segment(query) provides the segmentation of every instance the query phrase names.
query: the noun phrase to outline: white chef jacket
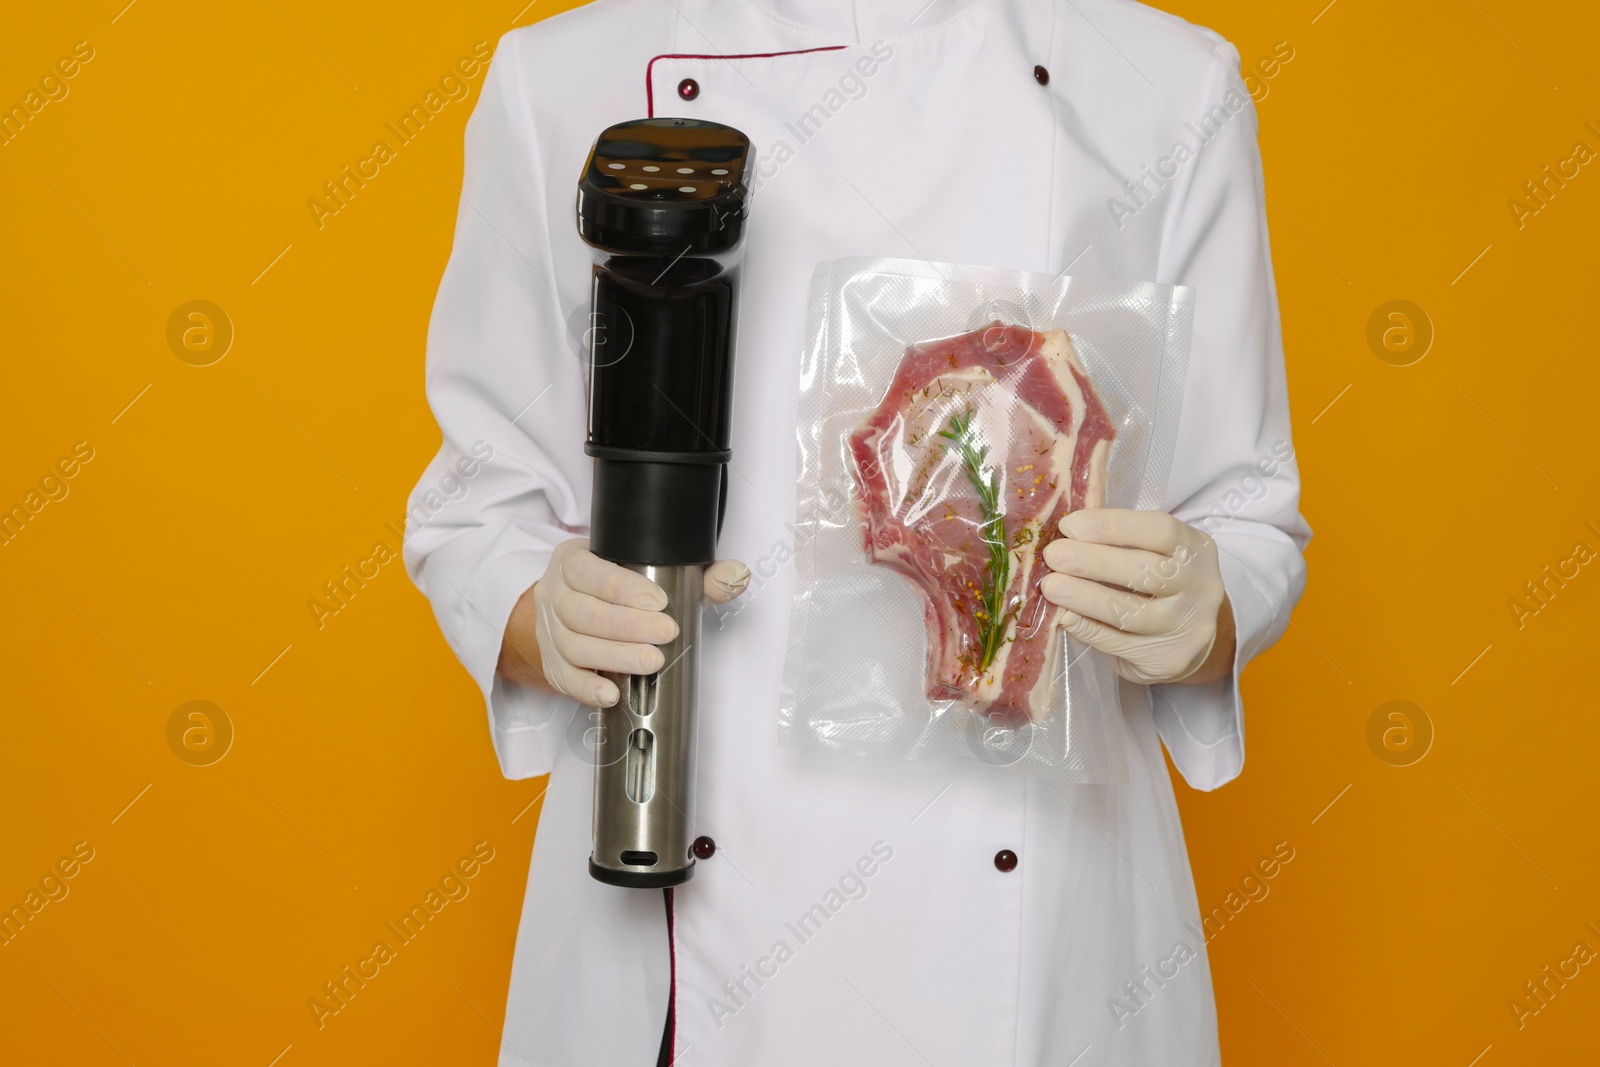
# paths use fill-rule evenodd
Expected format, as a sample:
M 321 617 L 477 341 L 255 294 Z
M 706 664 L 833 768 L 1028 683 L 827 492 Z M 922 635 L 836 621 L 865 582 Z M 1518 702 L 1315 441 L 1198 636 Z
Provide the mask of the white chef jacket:
M 1181 1067 L 1218 1062 L 1215 1009 L 1196 896 L 1160 741 L 1191 786 L 1211 790 L 1239 774 L 1244 756 L 1239 670 L 1280 636 L 1303 587 L 1307 528 L 1300 517 L 1256 129 L 1234 48 L 1212 32 L 1124 0 L 598 0 L 503 37 L 468 128 L 462 204 L 428 337 L 427 390 L 444 442 L 413 495 L 405 558 L 451 646 L 484 693 L 500 767 L 512 779 L 550 773 L 515 950 L 501 1065 L 651 1067 L 672 999 L 675 1061 L 690 1065 L 1127 1065 Z M 1239 635 L 1232 676 L 1209 686 L 1123 686 L 1130 782 L 1121 786 L 1062 786 L 966 761 L 845 770 L 804 764 L 776 742 L 779 689 L 793 590 L 797 384 L 808 280 L 817 262 L 850 255 L 892 256 L 1190 285 L 1198 291 L 1193 348 L 1166 508 L 1215 536 Z M 590 257 L 574 228 L 575 185 L 594 137 L 608 125 L 650 114 L 715 119 L 747 133 L 758 155 L 738 325 L 730 486 L 719 552 L 749 562 L 756 576 L 740 610 L 708 615 L 703 642 L 697 832 L 717 845 L 674 896 L 671 932 L 661 893 L 606 886 L 589 878 L 592 771 L 576 704 L 497 679 L 494 671 L 508 614 L 562 540 L 585 533 L 592 492 L 580 336 L 586 324 Z M 1001 849 L 1020 859 L 1009 873 L 994 862 Z

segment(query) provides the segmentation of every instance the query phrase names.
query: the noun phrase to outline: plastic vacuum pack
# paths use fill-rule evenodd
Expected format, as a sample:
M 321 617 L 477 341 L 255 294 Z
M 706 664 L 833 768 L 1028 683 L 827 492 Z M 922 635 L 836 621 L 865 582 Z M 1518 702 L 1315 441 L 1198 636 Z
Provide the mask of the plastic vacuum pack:
M 1083 507 L 1159 508 L 1165 491 L 1180 416 L 1193 314 L 1193 291 L 1182 287 L 905 260 L 855 258 L 819 264 L 812 280 L 800 386 L 795 598 L 779 718 L 782 742 L 864 762 L 966 756 L 1068 783 L 1126 782 L 1126 756 L 1115 661 L 1064 633 L 1060 609 L 1043 598 L 1044 548 L 1060 534 L 1060 518 Z

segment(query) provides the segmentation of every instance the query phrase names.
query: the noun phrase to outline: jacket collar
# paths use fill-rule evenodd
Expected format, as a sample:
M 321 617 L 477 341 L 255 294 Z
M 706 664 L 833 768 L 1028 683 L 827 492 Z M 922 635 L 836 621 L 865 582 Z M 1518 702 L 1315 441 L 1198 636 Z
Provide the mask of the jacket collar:
M 870 44 L 879 40 L 930 28 L 958 14 L 976 0 L 749 0 L 773 16 L 841 44 Z

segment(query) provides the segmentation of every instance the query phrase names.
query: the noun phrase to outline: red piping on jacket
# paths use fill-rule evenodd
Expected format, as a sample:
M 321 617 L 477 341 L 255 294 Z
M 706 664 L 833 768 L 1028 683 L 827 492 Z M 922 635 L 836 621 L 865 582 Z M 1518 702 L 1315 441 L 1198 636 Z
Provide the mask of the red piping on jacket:
M 647 64 L 646 80 L 647 102 L 647 116 L 654 118 L 652 73 L 654 62 L 663 59 L 681 59 L 726 60 L 781 57 L 822 51 L 841 50 L 849 46 L 840 45 L 836 46 L 823 46 L 806 49 L 766 53 L 714 55 L 710 54 L 663 54 L 654 56 Z
M 668 1058 L 669 1066 L 675 1064 L 676 1054 L 675 1042 L 676 1020 L 675 1002 L 676 988 L 675 957 L 675 926 L 673 909 L 674 903 L 674 894 L 672 888 L 667 888 L 666 896 L 668 923 L 670 980 L 669 985 L 669 1016 L 671 1023 L 668 1040 L 669 1046 Z

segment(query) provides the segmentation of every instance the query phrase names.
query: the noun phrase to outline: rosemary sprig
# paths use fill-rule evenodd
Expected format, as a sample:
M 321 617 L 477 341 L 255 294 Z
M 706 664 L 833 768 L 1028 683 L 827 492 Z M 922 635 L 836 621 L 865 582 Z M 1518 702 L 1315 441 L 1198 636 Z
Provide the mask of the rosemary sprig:
M 1010 554 L 1005 533 L 998 474 L 994 468 L 985 465 L 989 450 L 987 445 L 978 445 L 973 428 L 974 409 L 970 406 L 952 416 L 946 429 L 939 430 L 938 435 L 952 443 L 943 447 L 948 451 L 955 451 L 977 495 L 982 519 L 978 533 L 989 551 L 984 583 L 974 615 L 979 639 L 979 674 L 987 671 L 1001 647 L 1012 613 L 1006 610 L 1003 601 L 1009 582 Z

